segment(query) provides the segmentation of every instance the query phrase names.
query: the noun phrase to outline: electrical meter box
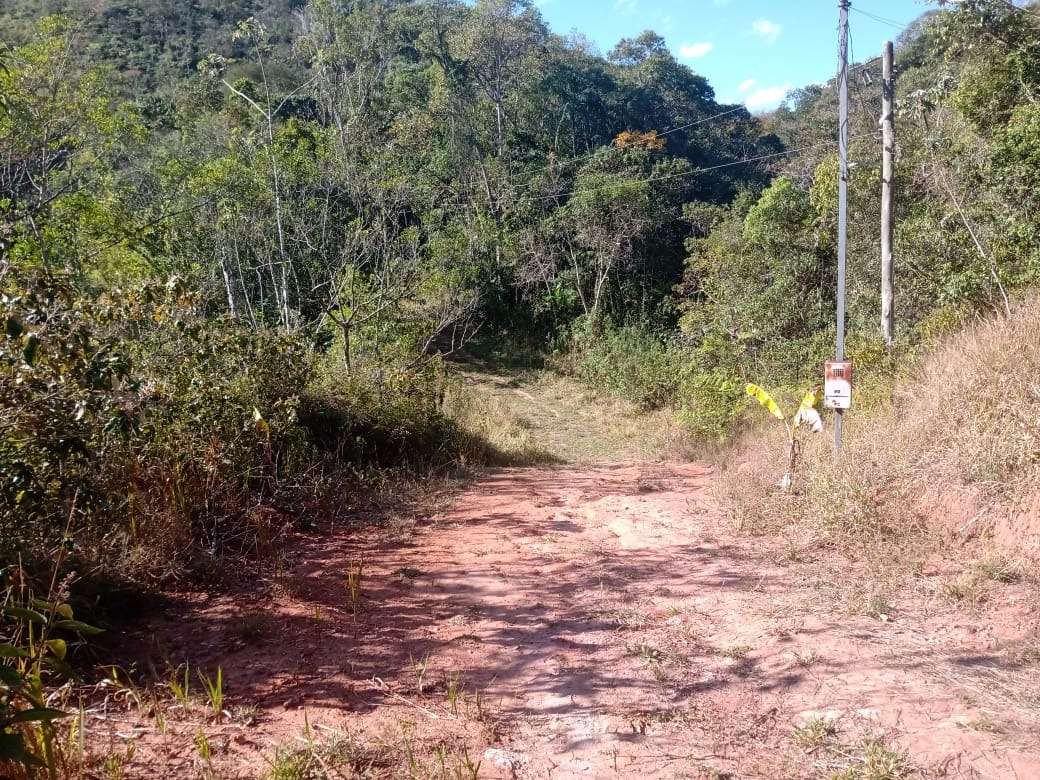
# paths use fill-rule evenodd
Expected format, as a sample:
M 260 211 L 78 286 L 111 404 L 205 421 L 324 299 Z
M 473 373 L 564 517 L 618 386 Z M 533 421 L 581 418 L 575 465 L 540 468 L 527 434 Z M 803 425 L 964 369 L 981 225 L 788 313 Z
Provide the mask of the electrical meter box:
M 827 360 L 825 363 L 824 406 L 833 409 L 847 409 L 851 407 L 852 387 L 852 361 Z

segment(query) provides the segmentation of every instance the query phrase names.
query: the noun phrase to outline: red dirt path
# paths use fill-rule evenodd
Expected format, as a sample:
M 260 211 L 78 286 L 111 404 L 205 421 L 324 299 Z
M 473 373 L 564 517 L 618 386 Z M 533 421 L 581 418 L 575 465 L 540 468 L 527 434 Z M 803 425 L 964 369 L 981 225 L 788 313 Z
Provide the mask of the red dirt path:
M 713 473 L 703 465 L 627 461 L 589 466 L 506 469 L 489 472 L 455 495 L 449 508 L 419 522 L 393 517 L 368 528 L 300 540 L 289 552 L 289 569 L 232 594 L 189 604 L 139 633 L 158 661 L 224 672 L 229 709 L 239 720 L 206 718 L 204 706 L 168 707 L 165 736 L 138 711 L 122 712 L 116 699 L 92 709 L 87 731 L 99 751 L 135 751 L 122 763 L 125 777 L 260 777 L 271 769 L 276 749 L 348 735 L 367 757 L 346 769 L 329 758 L 317 776 L 356 777 L 367 760 L 371 777 L 464 777 L 467 758 L 481 777 L 552 778 L 640 777 L 811 778 L 867 769 L 883 743 L 900 774 L 850 774 L 846 777 L 1040 778 L 1040 664 L 1037 614 L 1030 584 L 1008 584 L 993 590 L 983 612 L 957 607 L 942 597 L 943 564 L 930 565 L 890 595 L 882 618 L 850 612 L 848 595 L 868 575 L 822 551 L 795 554 L 780 540 L 738 535 L 709 492 Z M 360 604 L 352 606 L 347 574 L 363 562 Z M 795 729 L 815 721 L 834 733 L 815 742 Z M 213 755 L 204 761 L 197 746 L 201 730 Z

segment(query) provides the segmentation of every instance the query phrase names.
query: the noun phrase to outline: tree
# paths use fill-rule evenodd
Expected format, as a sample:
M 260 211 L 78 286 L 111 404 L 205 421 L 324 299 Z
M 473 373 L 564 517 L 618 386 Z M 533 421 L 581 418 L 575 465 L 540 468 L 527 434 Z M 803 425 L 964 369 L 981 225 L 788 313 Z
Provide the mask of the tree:
M 494 113 L 494 155 L 500 160 L 505 159 L 511 107 L 518 107 L 524 88 L 526 66 L 536 47 L 545 43 L 548 37 L 548 31 L 530 0 L 479 0 L 460 32 L 457 46 L 475 91 L 490 103 Z
M 588 317 L 597 326 L 603 313 L 604 300 L 617 274 L 632 267 L 639 256 L 641 242 L 659 219 L 655 211 L 651 184 L 644 175 L 644 166 L 639 164 L 646 161 L 648 152 L 637 149 L 621 150 L 603 149 L 580 169 L 574 190 L 566 207 L 566 218 L 573 222 L 575 242 L 579 248 L 576 252 L 571 248 L 576 283 Z
M 270 50 L 267 31 L 259 21 L 252 17 L 239 23 L 232 40 L 246 42 L 254 56 L 262 78 L 259 94 L 253 97 L 250 83 L 231 84 L 223 76 L 227 60 L 217 55 L 211 55 L 199 63 L 199 68 L 205 75 L 218 78 L 231 93 L 246 103 L 256 114 L 260 121 L 264 145 L 260 149 L 266 159 L 272 197 L 277 243 L 277 253 L 270 265 L 273 289 L 282 327 L 287 333 L 292 327 L 290 276 L 292 265 L 287 245 L 282 186 L 278 162 L 275 157 L 275 120 L 290 100 L 304 85 L 284 96 L 276 104 L 272 84 L 267 75 L 265 58 Z M 298 288 L 300 281 L 292 280 Z
M 119 170 L 146 134 L 132 112 L 118 102 L 115 80 L 111 72 L 99 66 L 80 73 L 71 69 L 70 51 L 74 45 L 74 27 L 68 18 L 55 16 L 40 21 L 34 41 L 11 52 L 6 67 L 0 70 L 0 91 L 6 98 L 0 117 L 0 280 L 13 264 L 63 269 L 79 277 L 88 270 L 86 263 L 104 247 L 125 237 L 120 221 L 123 205 L 119 191 Z M 90 197 L 78 197 L 89 186 Z

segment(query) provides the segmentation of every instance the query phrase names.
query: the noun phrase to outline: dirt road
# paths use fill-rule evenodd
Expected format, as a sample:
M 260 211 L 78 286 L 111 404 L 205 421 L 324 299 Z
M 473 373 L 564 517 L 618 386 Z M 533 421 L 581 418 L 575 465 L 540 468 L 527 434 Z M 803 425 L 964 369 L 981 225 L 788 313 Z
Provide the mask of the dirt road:
M 283 572 L 235 593 L 183 607 L 183 615 L 150 626 L 150 641 L 167 664 L 224 673 L 227 715 L 210 717 L 201 699 L 167 705 L 163 736 L 138 714 L 118 712 L 115 704 L 88 724 L 94 737 L 117 750 L 137 746 L 123 765 L 124 776 L 309 777 L 690 778 L 1040 778 L 1040 660 L 1034 585 L 1017 581 L 992 589 L 983 610 L 943 598 L 944 563 L 930 560 L 906 579 L 887 581 L 884 597 L 865 571 L 823 549 L 793 549 L 785 540 L 739 535 L 710 490 L 714 474 L 702 464 L 629 460 L 494 470 L 444 498 L 437 512 L 422 518 L 387 516 L 375 527 L 300 540 Z

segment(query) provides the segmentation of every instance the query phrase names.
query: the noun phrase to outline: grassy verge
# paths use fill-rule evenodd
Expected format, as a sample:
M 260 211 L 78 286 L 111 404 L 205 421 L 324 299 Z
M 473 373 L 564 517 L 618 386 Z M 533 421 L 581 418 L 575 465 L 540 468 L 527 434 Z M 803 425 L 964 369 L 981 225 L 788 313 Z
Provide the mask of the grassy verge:
M 913 377 L 902 380 L 890 403 L 868 412 L 855 407 L 847 416 L 845 441 L 841 461 L 834 463 L 830 433 L 807 442 L 792 493 L 781 492 L 776 484 L 783 470 L 786 443 L 782 430 L 760 426 L 726 457 L 720 489 L 734 506 L 740 526 L 751 533 L 800 532 L 858 554 L 879 548 L 914 557 L 913 549 L 938 530 L 948 532 L 929 504 L 959 490 L 975 496 L 982 509 L 1002 503 L 1011 507 L 1027 505 L 1040 486 L 1040 430 L 1035 413 L 1040 396 L 1040 327 L 1033 300 L 1021 304 L 1011 318 L 995 318 L 975 323 L 951 337 L 918 364 Z M 995 536 L 1009 546 L 1017 545 L 1013 531 L 999 528 L 999 519 L 984 520 L 973 529 L 977 535 Z

